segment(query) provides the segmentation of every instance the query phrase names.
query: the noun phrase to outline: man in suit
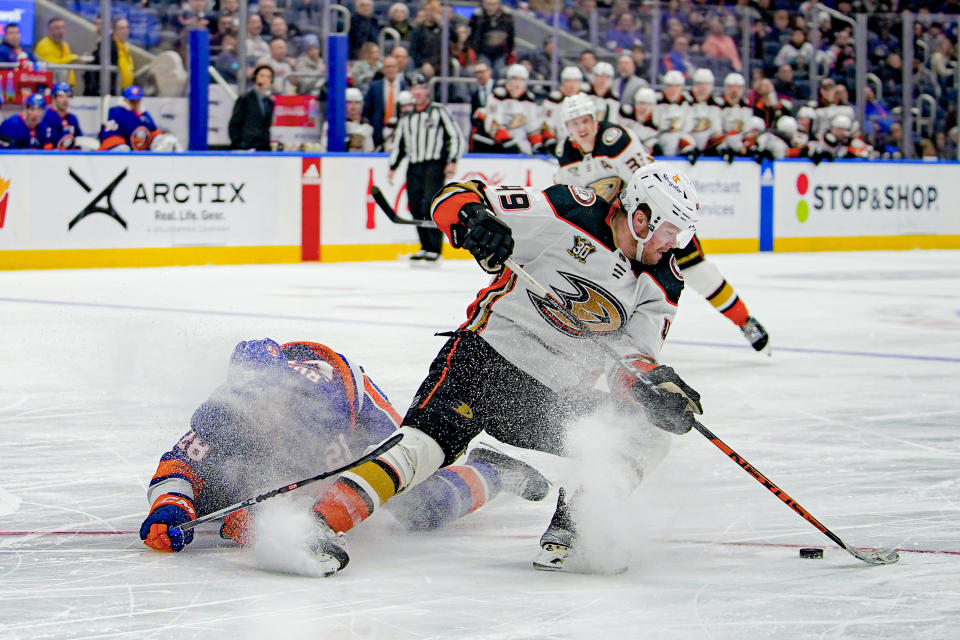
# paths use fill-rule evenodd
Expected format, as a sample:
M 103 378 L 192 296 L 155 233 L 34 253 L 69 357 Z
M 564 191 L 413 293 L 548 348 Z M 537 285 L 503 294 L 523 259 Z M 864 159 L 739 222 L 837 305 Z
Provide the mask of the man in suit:
M 273 69 L 269 65 L 261 64 L 254 71 L 254 86 L 235 102 L 232 116 L 228 128 L 231 141 L 231 148 L 245 150 L 270 151 L 270 129 L 273 117 L 273 102 L 270 96 L 270 92 L 274 77 Z
M 381 71 L 383 76 L 374 80 L 371 84 L 364 99 L 363 116 L 373 127 L 373 139 L 376 150 L 382 149 L 384 140 L 384 125 L 394 126 L 399 116 L 399 105 L 397 101 L 400 91 L 406 90 L 408 86 L 406 79 L 400 73 L 399 63 L 395 57 L 387 56 L 383 61 Z
M 484 124 L 484 108 L 493 92 L 495 86 L 492 69 L 489 64 L 484 61 L 478 61 L 474 66 L 474 75 L 477 81 L 477 87 L 471 91 L 471 116 L 470 151 L 476 153 L 494 153 L 496 145 L 492 139 L 486 135 Z

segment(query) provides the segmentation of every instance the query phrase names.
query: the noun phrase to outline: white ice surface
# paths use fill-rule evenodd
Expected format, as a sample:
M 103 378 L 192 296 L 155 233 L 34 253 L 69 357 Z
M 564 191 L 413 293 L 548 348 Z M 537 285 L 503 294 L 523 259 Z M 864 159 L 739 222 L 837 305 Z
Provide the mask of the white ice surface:
M 631 570 L 615 577 L 539 573 L 529 567 L 555 498 L 532 504 L 507 495 L 437 534 L 401 534 L 388 514 L 380 514 L 350 534 L 351 565 L 332 579 L 297 577 L 259 570 L 251 553 L 223 546 L 209 528 L 182 554 L 165 555 L 144 548 L 135 534 L 43 535 L 44 531 L 129 531 L 137 529 L 146 509 L 144 489 L 160 454 L 185 431 L 191 412 L 221 379 L 233 344 L 248 337 L 323 341 L 359 360 L 400 407 L 405 407 L 443 340 L 432 333 L 455 326 L 485 278 L 472 262 L 449 262 L 434 270 L 413 270 L 403 263 L 222 267 L 0 273 L 0 487 L 23 501 L 18 510 L 0 514 L 0 638 L 309 638 L 313 639 L 546 638 L 958 638 L 960 625 L 960 252 L 929 252 L 713 256 L 772 335 L 773 359 L 749 351 L 737 330 L 692 292 L 686 293 L 662 359 L 675 367 L 704 397 L 704 423 L 851 545 L 905 548 L 897 565 L 869 567 L 839 550 L 696 432 L 674 438 L 666 461 L 622 512 L 633 516 Z M 795 545 L 827 547 L 824 560 L 800 560 Z

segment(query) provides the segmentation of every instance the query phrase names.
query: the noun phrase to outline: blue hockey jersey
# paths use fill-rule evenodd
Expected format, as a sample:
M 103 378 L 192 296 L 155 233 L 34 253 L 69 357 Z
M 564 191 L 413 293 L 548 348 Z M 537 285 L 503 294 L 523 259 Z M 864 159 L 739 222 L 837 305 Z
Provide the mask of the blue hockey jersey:
M 27 149 L 48 149 L 53 147 L 55 132 L 51 126 L 43 121 L 34 128 L 28 126 L 22 114 L 16 114 L 0 123 L 0 148 Z
M 138 113 L 122 105 L 113 107 L 109 110 L 107 121 L 103 124 L 100 132 L 101 150 L 108 150 L 123 144 L 127 145 L 133 150 L 148 150 L 154 138 L 161 133 L 148 112 Z
M 199 515 L 211 512 L 260 492 L 343 464 L 361 455 L 368 446 L 380 442 L 397 428 L 402 420 L 384 395 L 359 367 L 325 345 L 311 342 L 294 342 L 280 345 L 270 340 L 240 342 L 234 350 L 226 381 L 193 413 L 190 430 L 163 456 L 148 488 L 148 503 L 165 494 L 181 494 L 194 500 Z
M 73 147 L 76 137 L 83 135 L 77 117 L 73 114 L 68 112 L 65 116 L 61 116 L 54 108 L 48 108 L 41 123 L 41 126 L 48 127 L 53 133 L 51 137 L 51 142 L 56 149 L 69 149 Z

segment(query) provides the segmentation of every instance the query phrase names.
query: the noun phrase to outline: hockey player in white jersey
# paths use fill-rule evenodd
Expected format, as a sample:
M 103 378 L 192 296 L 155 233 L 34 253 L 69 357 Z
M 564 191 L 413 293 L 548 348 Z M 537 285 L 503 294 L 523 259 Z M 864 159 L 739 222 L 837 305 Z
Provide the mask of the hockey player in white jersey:
M 567 66 L 560 72 L 560 86 L 558 90 L 551 91 L 542 103 L 545 126 L 550 135 L 553 136 L 555 146 L 554 153 L 562 147 L 563 139 L 566 135 L 561 112 L 561 105 L 565 98 L 581 93 L 586 88 L 583 75 L 579 68 L 574 66 Z
M 507 68 L 505 86 L 495 88 L 484 110 L 484 126 L 489 136 L 496 143 L 495 153 L 514 154 L 518 153 L 527 155 L 543 152 L 544 123 L 542 109 L 531 92 L 527 90 L 528 72 L 524 65 L 514 64 Z
M 664 74 L 662 94 L 654 111 L 653 121 L 658 130 L 658 142 L 664 155 L 672 155 L 685 154 L 695 148 L 694 138 L 689 133 L 691 126 L 690 98 L 684 91 L 684 77 L 679 71 L 671 70 Z
M 640 87 L 633 96 L 634 103 L 632 107 L 628 105 L 622 105 L 620 115 L 620 125 L 627 129 L 654 155 L 662 155 L 657 140 L 657 130 L 653 123 L 653 115 L 657 100 L 656 92 L 648 87 Z
M 345 150 L 349 152 L 372 152 L 375 148 L 373 140 L 373 127 L 362 115 L 364 98 L 361 90 L 350 86 L 346 91 L 346 137 Z M 323 149 L 328 149 L 328 124 L 325 120 L 322 133 L 321 145 Z
M 827 131 L 820 136 L 818 140 L 811 144 L 811 159 L 818 164 L 823 160 L 846 159 L 870 159 L 874 153 L 873 147 L 866 143 L 858 136 L 853 133 L 854 126 L 850 118 L 844 112 L 833 116 Z
M 679 435 L 692 429 L 693 415 L 702 411 L 698 394 L 669 367 L 658 365 L 657 357 L 673 317 L 683 283 L 671 251 L 691 238 L 700 205 L 691 181 L 679 171 L 656 163 L 640 168 L 613 207 L 590 190 L 558 184 L 541 191 L 520 187 L 488 186 L 478 181 L 448 184 L 433 200 L 433 218 L 455 246 L 467 249 L 493 278 L 469 307 L 467 320 L 455 331 L 437 355 L 400 427 L 404 440 L 378 458 L 344 474 L 318 502 L 314 510 L 327 526 L 331 559 L 343 552 L 335 532 L 347 531 L 397 493 L 416 485 L 458 454 L 482 430 L 512 445 L 563 455 L 576 454 L 567 449 L 566 427 L 574 419 L 604 409 L 615 412 L 631 434 L 643 429 L 664 451 L 667 435 L 639 421 L 641 409 L 654 426 Z M 578 532 L 564 497 L 542 539 L 536 567 L 553 570 L 574 569 Z M 657 394 L 615 365 L 556 308 L 563 304 L 623 358 L 640 366 L 646 379 L 662 391 Z M 511 256 L 538 280 L 556 292 L 556 297 L 540 297 L 502 263 Z M 618 454 L 634 461 L 644 455 L 627 436 Z M 607 372 L 611 392 L 593 389 L 597 377 Z M 639 481 L 635 473 L 624 481 Z M 622 498 L 634 487 L 626 486 Z
M 562 108 L 564 126 L 567 132 L 563 146 L 559 151 L 559 169 L 554 182 L 588 188 L 608 202 L 614 202 L 637 169 L 654 160 L 644 146 L 625 127 L 605 121 L 597 121 L 591 98 L 582 93 L 565 99 Z
M 694 163 L 700 154 L 715 155 L 716 148 L 723 142 L 722 111 L 717 104 L 712 94 L 714 86 L 714 74 L 707 68 L 698 68 L 693 73 L 691 95 L 692 101 L 690 106 L 691 122 L 690 135 L 694 138 L 695 148 L 688 153 L 688 158 Z
M 598 121 L 617 122 L 621 104 L 619 99 L 612 90 L 613 79 L 615 75 L 613 67 L 609 62 L 598 62 L 593 69 L 593 76 L 587 93 L 594 102 Z
M 760 159 L 778 159 L 807 157 L 808 153 L 809 139 L 805 133 L 799 131 L 796 119 L 791 116 L 782 116 L 777 120 L 776 128 L 767 131 L 758 136 L 757 143 Z
M 744 97 L 745 79 L 740 73 L 729 73 L 724 80 L 724 94 L 716 99 L 717 106 L 721 109 L 722 125 L 725 141 L 724 146 L 738 149 L 742 141 L 742 136 L 754 114 L 752 109 Z
M 610 202 L 620 195 L 620 191 L 611 191 L 618 185 L 621 190 L 631 179 L 637 158 L 626 151 L 634 147 L 619 137 L 609 146 L 603 139 L 611 131 L 623 130 L 620 126 L 591 122 L 582 116 L 589 108 L 582 105 L 579 96 L 565 100 L 568 119 L 566 125 L 572 137 L 566 143 L 560 158 L 560 169 L 554 179 L 559 183 L 591 189 Z M 706 258 L 698 238 L 694 236 L 691 242 L 676 250 L 678 264 L 686 281 L 720 313 L 737 326 L 754 349 L 761 352 L 768 347 L 769 337 L 765 329 L 749 312 L 745 304 L 715 265 Z M 591 154 L 580 149 L 594 150 Z

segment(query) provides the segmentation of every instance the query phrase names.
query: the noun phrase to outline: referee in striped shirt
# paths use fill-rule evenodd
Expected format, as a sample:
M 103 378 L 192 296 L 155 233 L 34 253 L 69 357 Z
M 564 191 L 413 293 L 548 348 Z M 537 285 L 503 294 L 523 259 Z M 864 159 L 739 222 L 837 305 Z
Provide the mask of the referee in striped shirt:
M 414 100 L 414 109 L 402 116 L 397 125 L 394 136 L 395 145 L 391 155 L 388 179 L 392 184 L 395 171 L 405 156 L 409 161 L 406 180 L 408 200 L 411 214 L 415 219 L 428 220 L 432 198 L 455 172 L 456 163 L 464 151 L 463 134 L 450 113 L 444 105 L 431 101 L 430 90 L 424 74 L 417 72 L 410 79 L 410 87 Z M 422 249 L 411 256 L 411 260 L 434 262 L 440 258 L 444 235 L 439 231 L 417 227 Z

